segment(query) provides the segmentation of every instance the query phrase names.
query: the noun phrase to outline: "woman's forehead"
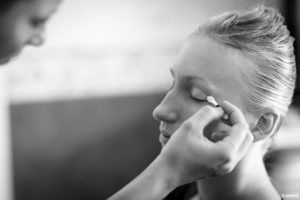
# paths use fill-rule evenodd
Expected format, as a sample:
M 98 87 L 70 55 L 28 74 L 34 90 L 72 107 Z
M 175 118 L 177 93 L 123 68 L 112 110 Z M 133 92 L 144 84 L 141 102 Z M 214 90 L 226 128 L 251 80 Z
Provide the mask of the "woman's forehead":
M 32 1 L 31 6 L 28 2 L 28 4 L 35 12 L 37 14 L 41 16 L 47 17 L 48 16 L 55 12 L 62 1 L 63 0 L 32 0 L 31 3 Z
M 207 37 L 203 37 L 203 38 L 188 40 L 184 45 L 179 55 L 177 62 L 177 66 L 175 67 L 175 71 L 181 71 L 181 73 L 189 73 L 197 74 L 205 72 L 215 74 L 230 75 L 234 76 L 237 75 L 241 75 L 241 73 L 252 71 L 251 69 L 253 64 L 250 59 L 245 56 L 238 50 L 222 45 Z
M 26 18 L 27 17 L 37 17 L 43 19 L 47 19 L 55 12 L 62 1 L 63 0 L 31 0 L 23 1 L 19 0 L 12 4 L 10 8 L 7 12 L 7 16 L 11 16 L 15 18 L 19 16 Z

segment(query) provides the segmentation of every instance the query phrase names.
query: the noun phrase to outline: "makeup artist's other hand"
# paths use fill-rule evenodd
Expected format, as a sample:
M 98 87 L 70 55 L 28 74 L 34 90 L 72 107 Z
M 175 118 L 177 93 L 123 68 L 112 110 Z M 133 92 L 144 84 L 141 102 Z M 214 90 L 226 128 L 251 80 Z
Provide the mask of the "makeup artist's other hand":
M 250 131 L 247 123 L 241 111 L 236 106 L 224 100 L 220 105 L 222 107 L 205 106 L 183 123 L 171 137 L 159 156 L 166 162 L 170 171 L 175 179 L 177 185 L 181 185 L 186 183 L 195 181 L 206 177 L 222 175 L 231 172 L 237 164 L 246 153 L 253 140 L 253 137 Z M 206 126 L 213 121 L 221 118 L 224 114 L 224 112 L 228 115 L 231 126 L 223 139 L 216 142 L 211 141 L 205 137 L 203 133 Z

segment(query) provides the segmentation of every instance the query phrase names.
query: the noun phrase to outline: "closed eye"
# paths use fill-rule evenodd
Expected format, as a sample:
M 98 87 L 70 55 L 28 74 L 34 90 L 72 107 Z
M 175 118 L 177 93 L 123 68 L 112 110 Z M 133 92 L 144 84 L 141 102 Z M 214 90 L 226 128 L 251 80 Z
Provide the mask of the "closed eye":
M 198 102 L 196 103 L 203 102 L 208 102 L 204 99 L 202 99 L 196 98 L 191 95 L 190 95 L 193 101 Z
M 40 27 L 45 26 L 43 25 L 47 22 L 47 18 L 43 18 L 35 17 L 37 18 L 32 18 L 31 21 L 31 23 L 33 27 Z
M 202 102 L 206 101 L 206 96 L 202 91 L 195 87 L 193 87 L 190 92 L 190 96 L 192 99 L 193 100 L 197 102 Z

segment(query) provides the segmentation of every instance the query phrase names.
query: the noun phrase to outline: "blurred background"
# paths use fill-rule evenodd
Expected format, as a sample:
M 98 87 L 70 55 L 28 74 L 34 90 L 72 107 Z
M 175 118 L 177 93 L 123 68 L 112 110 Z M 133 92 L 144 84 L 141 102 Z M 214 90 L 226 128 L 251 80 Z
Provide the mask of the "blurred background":
M 139 174 L 153 159 L 160 152 L 160 145 L 158 141 L 158 123 L 153 120 L 152 111 L 162 98 L 170 83 L 169 69 L 186 36 L 198 27 L 201 22 L 210 17 L 228 10 L 243 9 L 262 2 L 279 10 L 286 18 L 288 26 L 296 40 L 295 46 L 298 62 L 299 57 L 300 15 L 299 17 L 300 5 L 298 0 L 251 0 L 209 0 L 151 0 L 65 0 L 57 13 L 50 22 L 47 31 L 47 43 L 39 49 L 29 48 L 16 60 L 6 67 L 6 93 L 3 93 L 7 100 L 9 111 L 6 115 L 9 126 L 6 131 L 11 135 L 12 148 L 14 196 L 16 200 L 82 200 L 104 199 L 111 195 Z M 281 194 L 300 194 L 300 188 L 300 104 L 299 81 L 293 105 L 276 140 L 277 148 L 267 159 L 270 174 Z

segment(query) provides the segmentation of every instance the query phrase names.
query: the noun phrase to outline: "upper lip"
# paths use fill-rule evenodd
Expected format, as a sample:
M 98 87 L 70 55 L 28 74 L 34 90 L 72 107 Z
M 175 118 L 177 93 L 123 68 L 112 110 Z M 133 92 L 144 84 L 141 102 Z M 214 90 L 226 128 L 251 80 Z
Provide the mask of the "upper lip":
M 165 137 L 168 138 L 172 137 L 170 136 L 172 135 L 167 132 L 163 130 L 160 130 L 161 134 Z

